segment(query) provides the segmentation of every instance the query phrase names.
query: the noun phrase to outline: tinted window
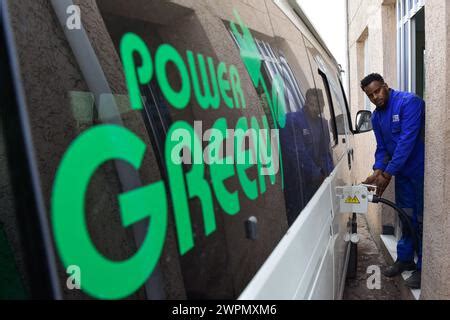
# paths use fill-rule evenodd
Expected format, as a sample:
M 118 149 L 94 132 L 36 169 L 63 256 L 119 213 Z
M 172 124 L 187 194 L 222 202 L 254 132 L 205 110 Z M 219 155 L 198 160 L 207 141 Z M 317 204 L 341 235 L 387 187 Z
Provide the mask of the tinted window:
M 330 147 L 334 165 L 336 165 L 345 153 L 345 145 L 342 140 L 345 136 L 345 130 L 342 124 L 343 112 L 341 106 L 336 103 L 335 96 L 329 80 L 330 79 L 329 75 L 333 73 L 336 68 L 330 65 L 330 63 L 326 60 L 315 46 L 305 39 L 315 79 L 316 86 L 320 89 L 320 94 L 324 100 L 323 117 L 326 121 L 324 123 L 324 127 L 329 134 Z
M 339 138 L 344 138 L 349 129 L 348 121 L 346 117 L 346 109 L 345 100 L 342 89 L 340 84 L 340 80 L 334 71 L 334 67 L 333 69 L 330 65 L 328 71 L 325 75 L 330 90 L 334 112 L 336 120 L 336 127 Z
M 286 115 L 285 126 L 279 130 L 284 178 L 284 193 L 288 223 L 292 224 L 320 186 L 323 181 L 332 170 L 332 161 L 329 146 L 328 136 L 323 133 L 324 122 L 320 110 L 325 102 L 317 96 L 320 91 L 315 89 L 313 81 L 309 72 L 310 68 L 305 49 L 300 40 L 295 43 L 285 39 L 276 41 L 272 40 L 264 41 L 257 38 L 256 43 L 263 62 L 264 77 L 269 85 L 268 91 L 272 90 L 272 85 L 277 75 L 281 75 L 284 85 Z M 274 128 L 274 121 L 267 102 L 266 93 L 262 90 L 260 94 L 261 103 L 268 119 L 270 127 Z

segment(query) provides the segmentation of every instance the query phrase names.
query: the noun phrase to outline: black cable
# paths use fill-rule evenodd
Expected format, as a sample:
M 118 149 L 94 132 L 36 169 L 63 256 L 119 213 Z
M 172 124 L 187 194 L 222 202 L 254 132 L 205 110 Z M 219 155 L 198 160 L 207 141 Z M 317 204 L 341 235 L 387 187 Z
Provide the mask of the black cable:
M 383 198 L 377 197 L 379 196 L 374 195 L 372 201 L 374 203 L 383 203 L 389 206 L 398 212 L 400 219 L 402 222 L 402 224 L 406 224 L 413 239 L 414 252 L 419 253 L 419 242 L 416 230 L 415 229 L 412 225 L 409 217 L 405 211 L 394 203 L 390 201 Z

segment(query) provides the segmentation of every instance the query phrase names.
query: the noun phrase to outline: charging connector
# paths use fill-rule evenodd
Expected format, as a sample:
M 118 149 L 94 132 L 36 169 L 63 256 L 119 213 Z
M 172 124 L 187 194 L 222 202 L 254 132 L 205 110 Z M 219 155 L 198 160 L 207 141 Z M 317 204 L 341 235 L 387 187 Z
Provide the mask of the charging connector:
M 339 199 L 340 203 L 340 213 L 352 213 L 367 214 L 368 210 L 368 202 L 372 200 L 373 193 L 369 189 L 367 185 L 360 184 L 360 185 L 349 186 L 341 187 L 336 187 L 336 194 Z
M 413 227 L 410 219 L 404 210 L 392 202 L 376 195 L 376 186 L 363 184 L 358 185 L 341 187 L 336 187 L 336 194 L 340 201 L 340 213 L 352 213 L 367 214 L 368 210 L 368 202 L 377 203 L 382 203 L 391 207 L 398 213 L 400 220 L 413 239 L 414 245 L 414 249 L 417 251 L 419 244 L 417 234 Z

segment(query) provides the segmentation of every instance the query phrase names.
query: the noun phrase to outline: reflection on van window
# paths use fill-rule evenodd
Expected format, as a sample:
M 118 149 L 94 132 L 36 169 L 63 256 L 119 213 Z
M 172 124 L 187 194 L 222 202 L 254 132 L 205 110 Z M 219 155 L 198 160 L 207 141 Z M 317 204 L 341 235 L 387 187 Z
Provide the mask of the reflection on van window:
M 325 119 L 323 111 L 325 103 L 322 89 L 308 88 L 302 90 L 291 66 L 283 52 L 268 42 L 257 39 L 256 42 L 263 61 L 265 77 L 272 81 L 277 73 L 282 75 L 285 88 L 286 112 L 286 126 L 280 130 L 280 140 L 283 163 L 285 204 L 288 224 L 292 224 L 320 186 L 324 180 L 332 171 L 334 167 L 330 150 L 329 127 L 329 120 Z M 262 94 L 262 105 L 270 123 L 273 123 L 269 110 Z M 304 61 L 296 61 L 304 64 Z
M 309 89 L 306 93 L 306 101 L 303 109 L 293 112 L 287 113 L 286 127 L 280 133 L 283 152 L 285 179 L 285 198 L 289 224 L 293 223 L 300 212 L 312 197 L 323 181 L 333 171 L 333 166 L 332 159 L 329 148 L 329 135 L 324 133 L 328 132 L 328 125 L 326 120 L 322 118 L 322 112 L 324 105 L 321 90 L 313 89 Z
M 329 79 L 337 73 L 337 69 L 332 65 L 330 59 L 322 54 L 309 40 L 305 39 L 305 43 L 310 59 L 316 86 L 321 90 L 324 101 L 323 118 L 327 120 L 327 126 L 330 144 L 330 148 L 332 152 L 333 164 L 336 165 L 344 155 L 346 151 L 345 146 L 342 139 L 342 135 L 346 136 L 342 125 L 343 123 L 345 127 L 346 119 L 343 119 L 342 112 L 343 109 L 341 105 L 335 104 L 335 98 L 333 94 L 334 90 L 328 79 Z

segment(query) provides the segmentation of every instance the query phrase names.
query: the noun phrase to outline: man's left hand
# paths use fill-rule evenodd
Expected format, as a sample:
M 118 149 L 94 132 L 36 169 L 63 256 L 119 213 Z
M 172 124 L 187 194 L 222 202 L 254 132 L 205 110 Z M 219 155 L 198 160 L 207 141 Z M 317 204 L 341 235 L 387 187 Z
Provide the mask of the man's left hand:
M 389 184 L 391 180 L 392 176 L 389 174 L 385 172 L 382 172 L 384 173 L 378 175 L 374 183 L 377 187 L 377 196 L 380 198 Z

